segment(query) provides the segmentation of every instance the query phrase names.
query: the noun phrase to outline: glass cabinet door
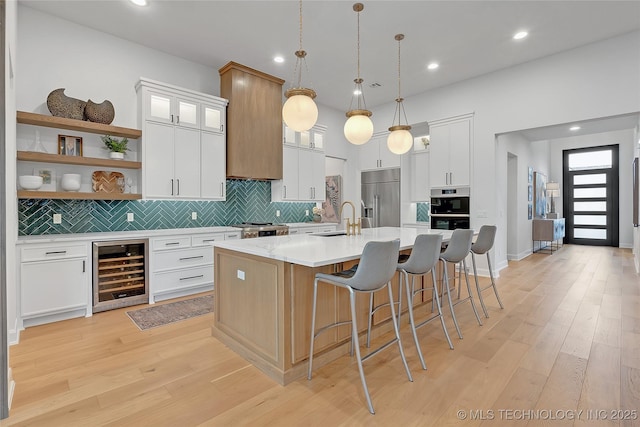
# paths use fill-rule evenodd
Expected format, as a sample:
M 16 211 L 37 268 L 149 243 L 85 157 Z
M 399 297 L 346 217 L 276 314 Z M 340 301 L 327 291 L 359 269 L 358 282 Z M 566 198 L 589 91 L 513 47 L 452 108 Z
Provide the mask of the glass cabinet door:
M 197 103 L 180 99 L 177 99 L 177 112 L 175 122 L 175 124 L 180 126 L 187 127 L 199 128 L 199 119 L 198 114 L 199 104 Z
M 173 123 L 172 102 L 172 97 L 154 92 L 148 92 L 146 97 L 147 109 L 146 119 L 159 122 L 169 123 Z
M 202 104 L 202 109 L 203 113 L 202 120 L 202 128 L 208 130 L 214 131 L 219 133 L 224 132 L 223 120 L 223 116 L 222 112 L 220 108 Z

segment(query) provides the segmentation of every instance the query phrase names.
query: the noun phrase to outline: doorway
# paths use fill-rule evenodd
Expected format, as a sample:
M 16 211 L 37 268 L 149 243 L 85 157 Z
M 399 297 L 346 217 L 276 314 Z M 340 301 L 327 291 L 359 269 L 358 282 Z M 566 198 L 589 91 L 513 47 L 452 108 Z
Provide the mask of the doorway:
M 617 247 L 619 243 L 619 168 L 618 145 L 602 146 L 568 150 L 563 150 L 563 209 L 566 220 L 566 243 L 586 245 L 611 246 Z
M 517 179 L 518 174 L 517 165 L 518 159 L 516 155 L 507 151 L 507 260 L 519 260 L 518 235 L 518 204 Z

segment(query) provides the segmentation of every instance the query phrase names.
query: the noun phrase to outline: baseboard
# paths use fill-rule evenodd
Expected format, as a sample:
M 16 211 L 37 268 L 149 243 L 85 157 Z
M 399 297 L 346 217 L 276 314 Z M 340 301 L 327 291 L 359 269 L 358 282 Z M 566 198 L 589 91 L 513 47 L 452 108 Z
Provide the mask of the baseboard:
M 634 247 L 633 243 L 619 243 L 619 248 L 631 249 L 635 248 Z
M 520 261 L 525 258 L 532 254 L 532 250 L 531 249 L 527 249 L 517 254 L 507 254 L 507 260 L 512 261 Z
M 13 396 L 14 396 L 15 386 L 16 385 L 14 379 L 13 381 L 12 373 L 12 369 L 10 366 L 8 369 L 8 405 L 9 409 L 11 408 Z
M 8 330 L 8 344 L 9 346 L 18 344 L 19 343 L 20 335 L 20 330 L 18 327 L 18 319 L 16 319 L 14 323 L 14 325 L 13 329 Z
M 637 274 L 640 274 L 640 256 L 636 255 L 634 258 L 635 268 Z

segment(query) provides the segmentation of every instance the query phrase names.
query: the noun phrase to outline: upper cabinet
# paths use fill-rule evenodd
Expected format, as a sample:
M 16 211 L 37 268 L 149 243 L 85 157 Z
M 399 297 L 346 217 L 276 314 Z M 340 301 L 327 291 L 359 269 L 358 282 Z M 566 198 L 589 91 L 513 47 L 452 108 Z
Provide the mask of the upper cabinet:
M 376 135 L 368 142 L 360 146 L 359 148 L 360 170 L 370 170 L 394 168 L 400 167 L 401 161 L 401 155 L 397 155 L 391 152 L 387 146 L 387 134 Z
M 448 119 L 430 122 L 430 134 L 429 183 L 432 188 L 439 188 L 470 185 L 470 164 L 473 127 L 473 115 L 469 114 Z
M 311 130 L 303 132 L 295 132 L 284 126 L 283 153 L 283 179 L 272 181 L 272 201 L 325 201 L 325 157 L 323 149 L 326 127 L 321 125 L 315 125 Z
M 220 78 L 220 92 L 222 97 L 229 99 L 227 114 L 227 177 L 234 178 L 265 179 L 270 180 L 283 178 L 283 163 L 282 92 L 284 80 L 233 62 L 230 62 L 219 70 Z
M 143 150 L 143 197 L 157 199 L 226 200 L 226 151 L 225 136 L 226 100 L 213 96 L 142 78 L 136 87 L 140 103 L 140 115 L 141 125 L 145 133 L 144 144 L 148 144 Z

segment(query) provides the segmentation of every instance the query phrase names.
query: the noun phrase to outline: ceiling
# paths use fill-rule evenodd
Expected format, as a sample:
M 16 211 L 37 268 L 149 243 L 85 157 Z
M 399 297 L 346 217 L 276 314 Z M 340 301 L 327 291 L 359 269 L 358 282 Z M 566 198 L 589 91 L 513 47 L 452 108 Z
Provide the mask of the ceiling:
M 543 141 L 584 135 L 601 133 L 627 129 L 634 129 L 640 121 L 640 114 L 635 113 L 616 116 L 556 125 L 523 130 L 516 132 L 530 141 Z M 569 130 L 573 127 L 579 127 L 579 129 L 573 130 Z
M 361 75 L 368 108 L 395 100 L 398 93 L 398 43 L 393 39 L 396 33 L 406 34 L 401 46 L 402 96 L 408 96 L 608 38 L 640 29 L 640 1 L 379 1 L 364 2 L 364 11 L 360 13 Z M 299 39 L 299 3 L 295 1 L 226 1 L 148 0 L 150 5 L 140 8 L 125 0 L 97 1 L 19 0 L 20 4 L 180 57 L 217 69 L 231 60 L 291 81 Z M 318 94 L 317 102 L 341 110 L 348 110 L 357 72 L 356 61 L 357 18 L 352 1 L 307 1 L 303 2 L 303 48 L 308 52 L 307 61 L 313 87 Z M 521 30 L 529 31 L 529 37 L 519 41 L 512 40 L 513 33 Z M 429 72 L 425 66 L 432 61 L 438 61 L 441 68 Z M 279 65 L 272 60 L 275 55 L 285 56 L 285 62 Z M 381 87 L 368 87 L 377 82 Z

